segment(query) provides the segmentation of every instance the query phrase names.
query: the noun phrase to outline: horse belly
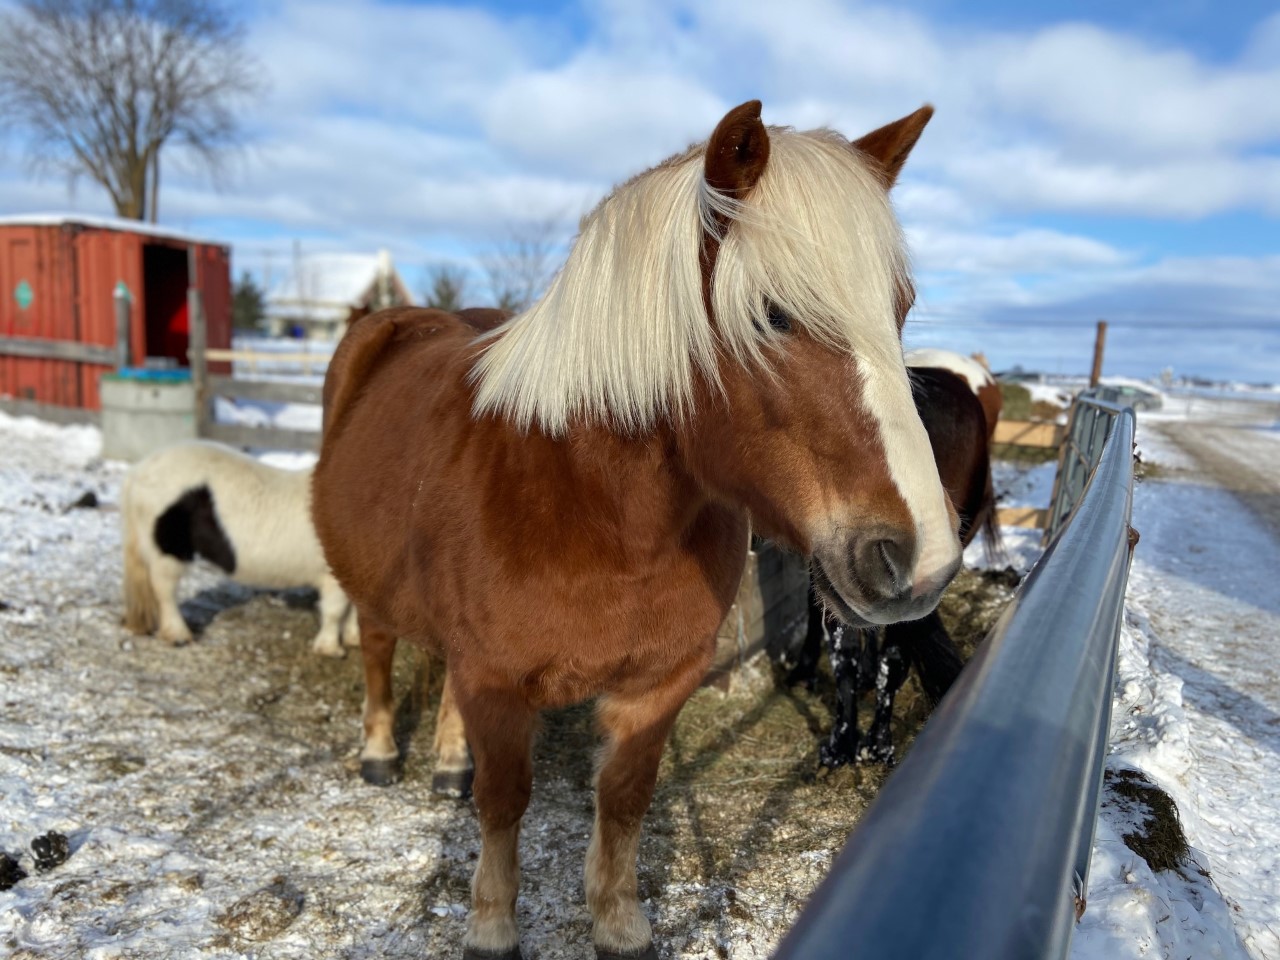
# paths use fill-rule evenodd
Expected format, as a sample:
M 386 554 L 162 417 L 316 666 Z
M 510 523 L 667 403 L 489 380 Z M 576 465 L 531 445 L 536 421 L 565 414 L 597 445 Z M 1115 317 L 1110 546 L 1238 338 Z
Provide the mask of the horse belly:
M 576 577 L 551 575 L 534 584 L 515 585 L 452 598 L 470 613 L 468 621 L 486 624 L 488 629 L 459 631 L 445 647 L 450 666 L 477 678 L 521 688 L 530 704 L 539 708 L 561 707 L 608 693 L 637 693 L 660 685 L 670 676 L 692 667 L 710 668 L 717 631 L 734 598 L 742 570 L 742 552 L 729 543 L 709 567 L 692 557 L 668 558 L 647 575 L 586 574 Z

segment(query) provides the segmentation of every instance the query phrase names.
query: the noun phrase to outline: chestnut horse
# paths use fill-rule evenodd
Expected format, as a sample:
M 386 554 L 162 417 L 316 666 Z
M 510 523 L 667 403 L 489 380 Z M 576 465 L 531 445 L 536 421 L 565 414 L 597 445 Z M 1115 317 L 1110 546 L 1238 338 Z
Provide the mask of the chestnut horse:
M 963 668 L 963 660 L 936 610 L 922 618 L 884 626 L 882 641 L 875 630 L 855 630 L 832 619 L 811 589 L 807 631 L 797 661 L 787 681 L 813 686 L 824 641 L 829 645 L 828 656 L 836 686 L 832 730 L 819 751 L 820 764 L 829 768 L 860 762 L 892 763 L 894 759 L 891 724 L 894 698 L 914 667 L 927 701 L 935 707 Z M 990 557 L 1000 552 L 1000 535 L 990 464 L 987 410 L 968 379 L 950 367 L 917 366 L 917 361 L 936 360 L 933 351 L 910 351 L 907 355 L 915 404 L 930 439 L 941 480 L 961 519 L 960 541 L 965 547 L 982 531 Z M 875 691 L 874 718 L 865 738 L 860 737 L 857 719 L 857 701 L 863 692 Z
M 397 308 L 357 321 L 337 348 L 325 381 L 325 429 L 314 481 L 314 517 L 326 556 L 360 616 L 366 688 L 362 775 L 386 783 L 397 774 L 390 667 L 397 636 L 438 651 L 448 664 L 440 737 L 470 745 L 481 840 L 463 957 L 520 957 L 515 909 L 519 879 L 517 835 L 532 787 L 531 744 L 539 711 L 593 698 L 605 744 L 597 764 L 595 825 L 587 856 L 585 888 L 598 958 L 658 956 L 636 892 L 636 848 L 665 742 L 679 710 L 708 672 L 718 626 L 734 600 L 748 545 L 748 513 L 758 530 L 811 557 L 828 601 L 853 624 L 881 624 L 929 613 L 961 562 L 955 522 L 911 395 L 899 337 L 911 291 L 902 239 L 887 194 L 932 112 L 929 106 L 853 142 L 833 132 L 765 128 L 756 100 L 729 111 L 709 139 L 622 184 L 585 218 L 564 266 L 538 303 L 487 333 L 440 311 Z

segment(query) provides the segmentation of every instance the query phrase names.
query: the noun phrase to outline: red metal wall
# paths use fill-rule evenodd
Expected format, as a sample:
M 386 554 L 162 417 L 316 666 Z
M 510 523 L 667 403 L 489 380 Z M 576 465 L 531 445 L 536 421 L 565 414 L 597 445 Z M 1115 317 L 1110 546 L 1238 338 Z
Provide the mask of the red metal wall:
M 0 232 L 0 336 L 33 337 L 63 340 L 76 338 L 73 302 L 74 291 L 59 281 L 73 256 L 61 235 L 41 227 L 9 227 Z M 80 406 L 80 397 L 75 365 L 59 361 L 0 356 L 0 394 L 69 406 Z M 31 300 L 24 309 L 17 299 L 18 286 L 25 281 Z
M 209 244 L 202 244 L 197 247 L 197 283 L 202 295 L 207 331 L 207 344 L 209 348 L 227 349 L 231 348 L 232 330 L 232 289 L 230 255 L 230 248 Z M 220 375 L 231 375 L 231 363 L 221 362 L 208 364 L 209 372 Z
M 75 254 L 74 284 L 79 317 L 78 340 L 83 343 L 114 346 L 116 341 L 115 326 L 114 290 L 117 282 L 123 281 L 133 296 L 131 326 L 131 363 L 141 363 L 146 351 L 145 332 L 141 319 L 145 314 L 145 295 L 142 271 L 141 240 L 137 235 L 113 230 L 90 229 L 76 233 L 71 241 Z M 98 379 L 109 368 L 90 364 L 79 364 L 81 407 L 99 409 Z
M 231 325 L 231 295 L 229 249 L 223 246 L 67 222 L 56 224 L 0 224 L 0 336 L 32 337 L 110 346 L 115 344 L 114 290 L 122 280 L 132 295 L 131 326 L 131 363 L 140 365 L 148 354 L 146 338 L 146 288 L 143 264 L 143 246 L 155 244 L 193 250 L 197 268 L 195 281 L 202 293 L 208 324 L 208 347 L 230 347 Z M 99 409 L 98 379 L 109 367 L 65 361 L 0 356 L 0 394 L 62 406 Z M 14 292 L 24 279 L 33 293 L 28 308 L 21 308 Z M 215 372 L 227 372 L 226 364 L 211 368 Z

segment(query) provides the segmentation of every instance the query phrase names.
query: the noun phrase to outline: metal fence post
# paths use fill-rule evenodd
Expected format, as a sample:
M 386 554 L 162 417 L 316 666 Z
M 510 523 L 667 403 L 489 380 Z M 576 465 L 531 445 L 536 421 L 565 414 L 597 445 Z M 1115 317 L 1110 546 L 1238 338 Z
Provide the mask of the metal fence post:
M 196 432 L 197 437 L 207 437 L 212 414 L 209 397 L 206 353 L 207 343 L 207 329 L 200 291 L 193 285 L 188 288 L 189 341 L 188 356 L 195 398 Z
M 116 325 L 116 368 L 120 369 L 130 366 L 131 358 L 131 314 L 132 298 L 126 285 L 121 281 L 116 284 L 113 295 Z

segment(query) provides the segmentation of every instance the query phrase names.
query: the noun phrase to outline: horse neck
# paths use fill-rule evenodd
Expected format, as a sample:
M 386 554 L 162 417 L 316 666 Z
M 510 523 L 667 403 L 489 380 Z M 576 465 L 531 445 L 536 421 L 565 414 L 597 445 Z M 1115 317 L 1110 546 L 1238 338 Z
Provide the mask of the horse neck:
M 524 438 L 524 469 L 519 480 L 525 492 L 556 508 L 554 513 L 567 518 L 579 537 L 608 540 L 638 556 L 653 555 L 684 541 L 710 501 L 684 465 L 671 430 L 661 427 L 643 436 L 628 437 L 601 427 L 578 427 L 565 438 L 553 439 L 540 434 Z

